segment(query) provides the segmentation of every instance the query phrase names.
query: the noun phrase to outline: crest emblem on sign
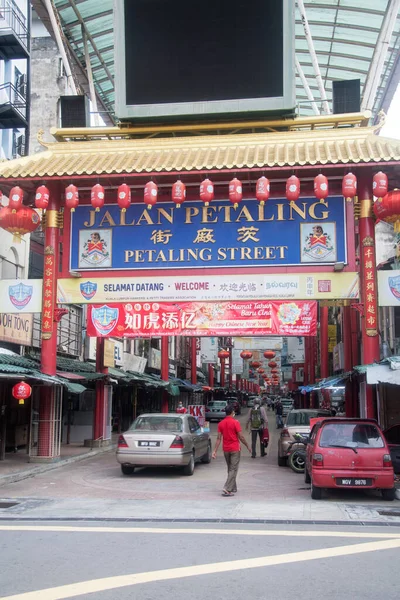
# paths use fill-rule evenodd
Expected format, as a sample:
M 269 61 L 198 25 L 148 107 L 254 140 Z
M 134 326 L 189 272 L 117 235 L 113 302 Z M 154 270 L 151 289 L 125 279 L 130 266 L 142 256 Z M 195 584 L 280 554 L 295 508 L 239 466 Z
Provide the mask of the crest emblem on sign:
M 22 283 L 13 286 L 9 286 L 9 298 L 11 302 L 17 309 L 21 310 L 25 308 L 31 300 L 33 292 L 33 286 L 26 285 Z
M 388 278 L 388 282 L 390 290 L 394 297 L 398 300 L 400 300 L 400 276 L 395 276 L 397 277 L 390 277 Z
M 334 246 L 330 235 L 323 230 L 322 226 L 317 225 L 312 228 L 312 232 L 305 238 L 305 242 L 303 250 L 304 255 L 316 261 L 321 261 L 327 259 L 330 255 L 334 253 Z
M 95 295 L 97 291 L 97 283 L 95 283 L 88 281 L 89 282 L 84 282 L 80 284 L 80 292 L 83 297 L 87 300 L 88 300 L 92 299 Z
M 104 305 L 98 308 L 92 308 L 91 318 L 93 324 L 95 328 L 101 335 L 105 336 L 110 334 L 113 330 L 118 322 L 119 310 L 118 308 L 112 308 L 106 305 Z
M 90 234 L 90 237 L 85 239 L 81 252 L 80 259 L 81 267 L 85 264 L 92 267 L 98 267 L 108 265 L 110 258 L 109 246 L 109 241 L 107 241 L 105 235 L 101 235 L 99 231 L 95 231 Z

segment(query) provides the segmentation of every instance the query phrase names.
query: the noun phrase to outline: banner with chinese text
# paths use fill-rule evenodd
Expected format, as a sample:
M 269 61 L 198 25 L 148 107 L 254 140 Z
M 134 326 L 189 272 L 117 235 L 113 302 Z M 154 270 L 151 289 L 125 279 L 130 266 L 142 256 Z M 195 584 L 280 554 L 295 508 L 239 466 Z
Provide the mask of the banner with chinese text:
M 317 332 L 317 301 L 254 301 L 252 302 L 227 302 L 215 303 L 197 302 L 175 303 L 114 303 L 89 306 L 88 315 L 87 335 L 94 337 L 157 337 L 166 335 L 201 336 L 238 336 L 242 335 L 249 336 L 271 335 L 286 336 L 315 336 Z

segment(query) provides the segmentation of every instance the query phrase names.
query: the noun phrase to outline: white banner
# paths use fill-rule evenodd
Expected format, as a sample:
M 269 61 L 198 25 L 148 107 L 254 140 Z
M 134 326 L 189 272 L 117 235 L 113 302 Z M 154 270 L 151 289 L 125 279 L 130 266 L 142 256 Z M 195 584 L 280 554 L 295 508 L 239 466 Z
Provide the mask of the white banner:
M 42 279 L 17 279 L 15 280 L 4 280 L 0 281 L 0 313 L 41 313 L 42 309 Z
M 241 351 L 244 350 L 263 350 L 261 351 L 270 350 L 282 350 L 282 337 L 234 337 L 234 344 L 235 348 Z
M 287 356 L 286 360 L 288 364 L 299 363 L 304 363 L 304 337 L 287 337 Z
M 201 363 L 217 363 L 218 361 L 217 353 L 218 353 L 218 337 L 201 337 L 200 340 L 201 347 L 200 351 Z
M 400 270 L 393 270 L 389 271 L 377 271 L 378 283 L 378 298 L 379 306 L 400 306 Z

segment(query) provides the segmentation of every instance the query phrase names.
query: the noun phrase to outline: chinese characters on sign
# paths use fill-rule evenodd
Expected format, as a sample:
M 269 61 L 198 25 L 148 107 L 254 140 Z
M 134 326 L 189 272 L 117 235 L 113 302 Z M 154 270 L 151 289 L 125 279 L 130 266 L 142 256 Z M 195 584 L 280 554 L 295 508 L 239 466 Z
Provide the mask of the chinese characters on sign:
M 317 331 L 317 303 L 313 301 L 252 301 L 250 302 L 224 302 L 216 303 L 196 302 L 174 303 L 112 303 L 99 306 L 93 305 L 89 306 L 87 335 L 95 337 L 117 336 L 122 337 L 148 337 L 168 335 L 201 336 L 235 336 L 273 335 L 296 336 L 315 336 Z
M 362 261 L 364 273 L 363 284 L 364 317 L 366 321 L 366 331 L 367 335 L 373 337 L 378 335 L 377 326 L 378 313 L 377 308 L 377 291 L 376 274 L 374 252 L 374 246 L 372 238 L 367 237 L 362 240 Z
M 46 246 L 44 253 L 44 266 L 43 289 L 42 325 L 42 339 L 49 339 L 52 337 L 54 324 L 54 317 L 53 313 L 55 298 L 55 257 L 54 248 L 51 246 Z

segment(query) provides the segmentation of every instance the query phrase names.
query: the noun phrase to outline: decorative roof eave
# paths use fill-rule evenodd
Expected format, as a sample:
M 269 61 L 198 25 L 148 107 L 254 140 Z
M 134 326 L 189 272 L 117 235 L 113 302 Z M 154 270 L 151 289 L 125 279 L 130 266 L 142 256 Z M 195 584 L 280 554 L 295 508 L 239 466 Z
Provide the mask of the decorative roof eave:
M 376 128 L 354 127 L 323 130 L 295 131 L 172 138 L 121 139 L 73 142 L 54 142 L 46 144 L 46 151 L 34 155 L 0 163 L 0 181 L 12 180 L 80 178 L 122 175 L 128 176 L 156 174 L 189 173 L 258 169 L 299 169 L 329 165 L 364 165 L 378 163 L 398 163 L 400 159 L 400 140 L 376 136 Z

